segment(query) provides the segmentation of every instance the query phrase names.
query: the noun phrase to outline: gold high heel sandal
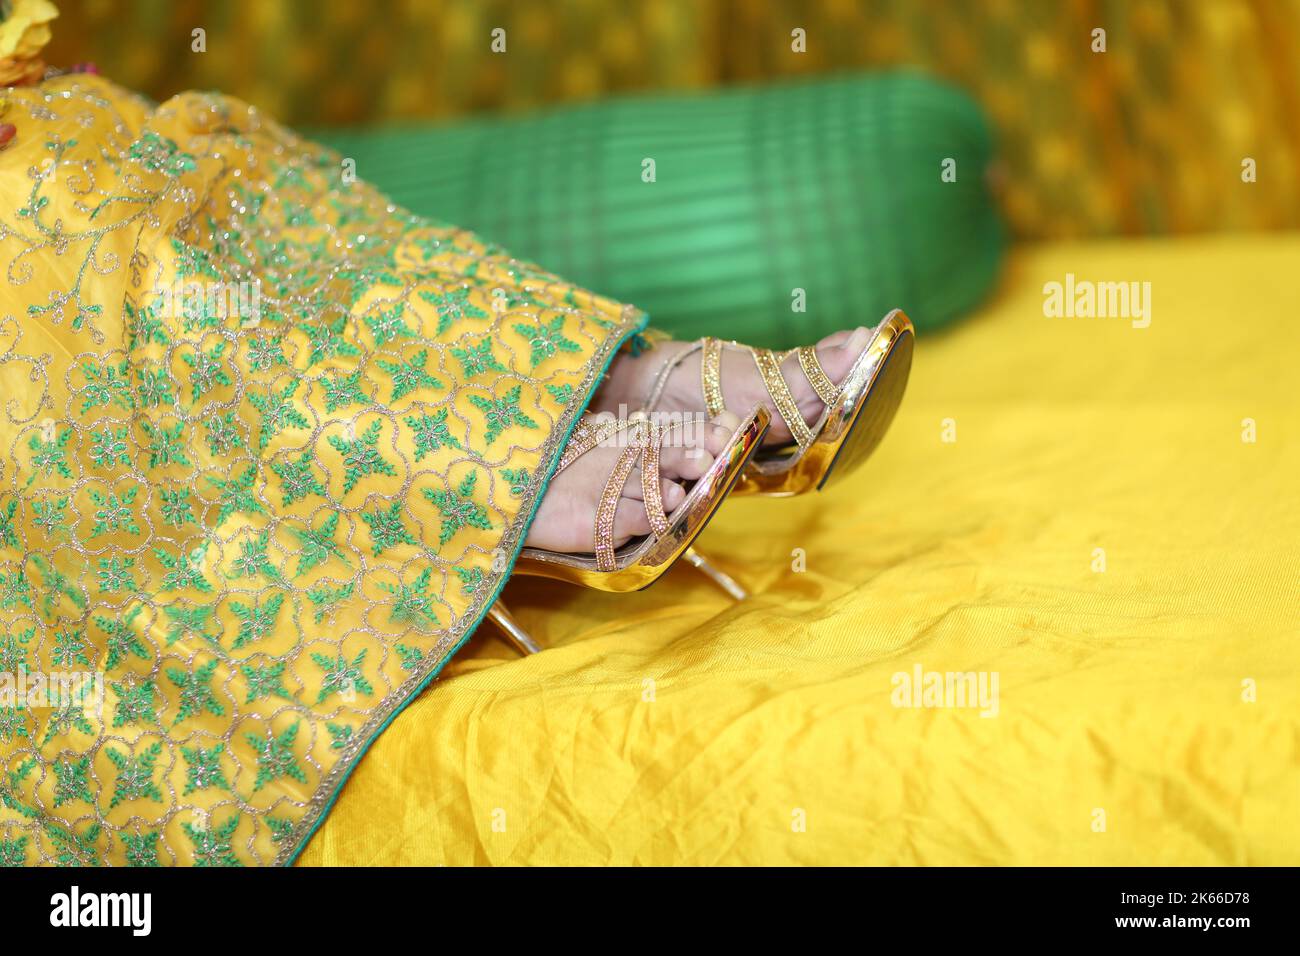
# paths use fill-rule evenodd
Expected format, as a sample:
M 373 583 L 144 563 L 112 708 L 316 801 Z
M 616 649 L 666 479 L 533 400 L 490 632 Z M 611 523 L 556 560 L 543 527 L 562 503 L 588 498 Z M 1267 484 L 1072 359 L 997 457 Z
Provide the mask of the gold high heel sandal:
M 645 416 L 626 420 L 585 418 L 579 423 L 562 455 L 557 475 L 574 461 L 605 442 L 618 441 L 623 448 L 604 487 L 596 513 L 593 530 L 594 554 L 580 555 L 523 547 L 514 569 L 515 573 L 549 578 L 607 591 L 620 592 L 639 590 L 652 584 L 682 556 L 730 593 L 742 592 L 736 582 L 691 551 L 691 545 L 741 476 L 759 446 L 770 423 L 770 414 L 759 406 L 744 419 L 706 473 L 692 484 L 683 502 L 670 515 L 664 512 L 661 494 L 659 460 L 662 444 L 683 422 L 662 426 Z M 614 514 L 626 481 L 639 463 L 641 472 L 643 500 L 652 533 L 615 549 L 613 542 Z M 489 611 L 489 616 L 524 654 L 535 653 L 539 648 L 499 600 Z
M 875 330 L 875 335 L 840 384 L 835 385 L 822 368 L 813 347 L 807 346 L 780 353 L 711 338 L 701 339 L 669 360 L 658 374 L 643 409 L 651 410 L 657 404 L 672 370 L 689 355 L 701 350 L 701 387 L 709 415 L 715 416 L 725 409 L 720 374 L 722 349 L 729 348 L 750 352 L 773 403 L 794 437 L 793 444 L 759 450 L 732 492 L 736 495 L 792 496 L 824 488 L 833 477 L 842 477 L 860 466 L 881 441 L 900 404 L 911 365 L 914 336 L 912 321 L 899 309 L 888 313 Z M 804 420 L 781 370 L 782 361 L 795 353 L 804 374 L 825 407 L 812 426 Z

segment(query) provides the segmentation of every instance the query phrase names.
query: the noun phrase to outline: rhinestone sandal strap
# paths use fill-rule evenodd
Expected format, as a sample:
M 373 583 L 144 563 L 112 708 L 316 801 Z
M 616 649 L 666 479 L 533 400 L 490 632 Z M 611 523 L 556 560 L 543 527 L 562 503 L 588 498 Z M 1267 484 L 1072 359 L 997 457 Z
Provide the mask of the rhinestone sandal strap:
M 721 379 L 721 364 L 722 342 L 715 338 L 704 338 L 701 343 L 702 354 L 701 359 L 701 387 L 708 413 L 712 417 L 716 417 L 725 410 Z
M 641 460 L 641 476 L 643 496 L 643 503 L 653 534 L 656 538 L 664 537 L 668 530 L 668 520 L 663 505 L 660 478 L 660 458 L 661 444 L 668 430 L 659 427 L 653 423 L 647 423 L 647 427 L 643 434 L 643 452 Z
M 815 435 L 805 421 L 789 388 L 781 372 L 779 358 L 769 349 L 752 349 L 751 352 L 764 384 L 778 411 L 784 420 L 801 451 L 808 448 Z
M 613 542 L 615 514 L 622 490 L 637 460 L 643 454 L 644 446 L 638 442 L 633 442 L 622 451 L 603 489 L 597 510 L 593 531 L 597 570 L 602 571 L 612 571 L 616 568 L 615 549 Z
M 827 405 L 833 405 L 839 397 L 839 390 L 826 374 L 817 357 L 815 348 L 811 346 L 803 346 L 795 350 L 802 369 L 820 400 Z
M 557 476 L 577 459 L 621 431 L 631 427 L 636 423 L 627 420 L 621 421 L 611 418 L 604 419 L 593 416 L 584 416 L 575 427 L 563 452 L 556 472 Z

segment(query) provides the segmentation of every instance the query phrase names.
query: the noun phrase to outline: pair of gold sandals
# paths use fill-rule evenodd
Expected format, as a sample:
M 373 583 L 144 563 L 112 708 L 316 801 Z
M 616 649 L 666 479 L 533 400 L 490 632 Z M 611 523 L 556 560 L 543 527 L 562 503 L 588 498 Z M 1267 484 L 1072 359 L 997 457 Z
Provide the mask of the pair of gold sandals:
M 822 368 L 812 346 L 780 353 L 711 338 L 699 340 L 664 364 L 644 404 L 647 412 L 653 408 L 673 368 L 696 351 L 701 351 L 701 387 L 710 417 L 725 411 L 720 373 L 723 348 L 750 352 L 774 405 L 795 440 L 782 448 L 759 448 L 772 419 L 763 405 L 749 412 L 706 473 L 691 485 L 684 500 L 670 515 L 664 511 L 660 490 L 659 454 L 663 443 L 682 423 L 658 424 L 652 415 L 636 415 L 626 420 L 586 418 L 577 426 L 562 455 L 557 474 L 582 455 L 604 443 L 615 442 L 623 449 L 606 483 L 595 516 L 592 554 L 577 555 L 524 547 L 516 563 L 515 573 L 550 578 L 601 590 L 623 592 L 647 588 L 681 557 L 704 573 L 738 601 L 747 595 L 742 586 L 693 549 L 693 543 L 727 495 L 793 496 L 821 489 L 859 466 L 879 444 L 900 403 L 910 369 L 914 336 L 912 323 L 900 309 L 887 314 L 842 382 L 835 385 Z M 615 549 L 613 543 L 614 513 L 626 481 L 639 464 L 650 534 Z M 824 407 L 818 419 L 810 425 L 801 414 L 779 366 L 790 354 L 796 354 L 801 368 Z M 488 615 L 523 653 L 536 653 L 540 648 L 498 600 Z

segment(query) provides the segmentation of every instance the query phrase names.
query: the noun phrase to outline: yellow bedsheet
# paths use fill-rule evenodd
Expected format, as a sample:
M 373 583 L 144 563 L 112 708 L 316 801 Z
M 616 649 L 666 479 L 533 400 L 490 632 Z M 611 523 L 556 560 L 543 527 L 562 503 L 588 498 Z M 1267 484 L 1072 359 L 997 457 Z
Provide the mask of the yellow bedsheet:
M 826 494 L 794 500 L 730 502 L 704 536 L 705 549 L 754 589 L 752 600 L 736 606 L 686 567 L 639 595 L 613 596 L 518 580 L 506 590 L 516 614 L 549 650 L 521 660 L 486 625 L 437 681 L 377 741 L 301 858 L 303 864 L 1300 864 L 1300 235 L 1047 245 L 1018 253 L 996 302 L 953 332 L 919 342 L 910 389 L 890 435 L 867 466 Z M 1044 318 L 1043 284 L 1075 280 L 1151 282 L 1151 326 L 1138 330 L 1126 319 Z M 894 707 L 895 673 L 996 671 L 998 715 L 982 718 L 978 709 Z

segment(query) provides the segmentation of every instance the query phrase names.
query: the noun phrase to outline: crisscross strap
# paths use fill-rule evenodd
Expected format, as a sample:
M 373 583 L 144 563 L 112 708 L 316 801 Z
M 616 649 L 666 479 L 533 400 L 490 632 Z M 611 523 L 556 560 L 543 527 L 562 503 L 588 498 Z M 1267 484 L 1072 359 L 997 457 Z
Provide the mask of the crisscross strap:
M 839 399 L 840 389 L 836 386 L 825 372 L 817 357 L 815 348 L 811 346 L 803 346 L 793 350 L 797 355 L 802 370 L 821 401 L 827 405 L 832 405 Z
M 815 435 L 804 419 L 781 369 L 782 360 L 793 354 L 797 356 L 800 366 L 818 398 L 828 406 L 838 401 L 840 391 L 825 372 L 812 345 L 778 353 L 765 349 L 757 349 L 738 343 L 725 343 L 718 338 L 706 337 L 684 349 L 666 363 L 660 371 L 647 399 L 647 407 L 653 407 L 662 393 L 672 369 L 697 349 L 701 352 L 700 379 L 701 390 L 709 416 L 716 417 L 726 409 L 721 379 L 722 350 L 726 347 L 735 347 L 749 352 L 754 360 L 766 389 L 778 412 L 785 421 L 801 451 L 811 444 Z
M 720 375 L 721 365 L 722 342 L 715 338 L 706 338 L 701 341 L 702 358 L 701 363 L 701 388 L 709 415 L 715 417 L 722 413 L 725 408 Z
M 803 450 L 810 444 L 815 436 L 803 417 L 780 369 L 780 358 L 769 349 L 750 349 L 751 353 L 765 386 L 777 410 L 785 421 L 799 448 Z
M 653 535 L 658 539 L 668 532 L 668 519 L 663 506 L 660 479 L 660 454 L 662 442 L 677 425 L 661 426 L 646 418 L 624 420 L 583 418 L 575 429 L 562 456 L 557 474 L 582 455 L 619 434 L 626 443 L 607 479 L 598 504 L 593 529 L 594 549 L 598 571 L 612 571 L 616 566 L 614 539 L 614 524 L 617 505 L 632 469 L 640 462 L 643 502 Z

